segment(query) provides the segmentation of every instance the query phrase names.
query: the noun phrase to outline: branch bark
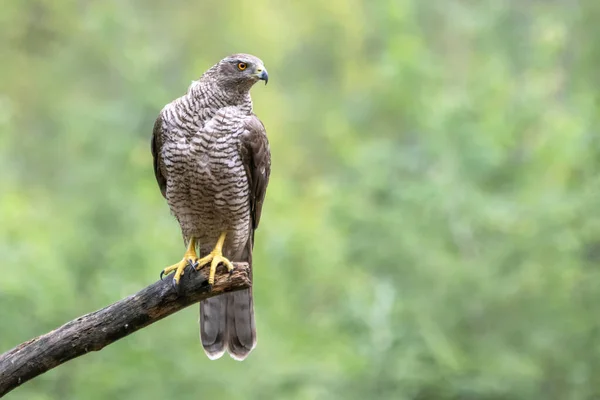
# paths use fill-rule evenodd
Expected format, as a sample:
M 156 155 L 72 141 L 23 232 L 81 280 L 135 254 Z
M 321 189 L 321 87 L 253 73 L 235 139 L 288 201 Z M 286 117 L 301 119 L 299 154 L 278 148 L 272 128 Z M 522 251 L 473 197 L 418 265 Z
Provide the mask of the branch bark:
M 195 273 L 186 273 L 181 279 L 178 291 L 174 288 L 170 277 L 155 283 L 130 296 L 100 310 L 81 316 L 46 334 L 23 343 L 0 356 L 0 397 L 29 380 L 63 363 L 92 351 L 98 351 L 110 344 L 132 333 L 197 302 L 222 293 L 244 289 L 251 286 L 248 263 L 234 263 L 236 268 L 232 274 L 217 274 L 212 289 L 207 284 L 208 266 Z

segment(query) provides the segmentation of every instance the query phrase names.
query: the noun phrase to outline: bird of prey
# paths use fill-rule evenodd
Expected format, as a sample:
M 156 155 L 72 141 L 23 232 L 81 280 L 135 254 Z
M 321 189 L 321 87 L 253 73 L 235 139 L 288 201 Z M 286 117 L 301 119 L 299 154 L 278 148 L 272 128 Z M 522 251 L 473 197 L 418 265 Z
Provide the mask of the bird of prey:
M 176 287 L 186 267 L 198 269 L 210 263 L 209 284 L 213 285 L 216 267 L 222 263 L 230 272 L 234 268 L 232 262 L 246 262 L 252 267 L 254 232 L 258 227 L 270 173 L 271 163 L 270 149 L 264 126 L 254 112 L 249 89 L 260 80 L 268 81 L 267 71 L 259 58 L 248 54 L 235 54 L 225 58 L 210 68 L 196 81 L 192 82 L 186 94 L 163 107 L 154 125 L 151 147 L 155 175 L 161 192 L 180 225 L 186 250 L 181 261 L 164 269 L 160 275 L 173 273 L 173 283 Z M 233 359 L 244 360 L 256 345 L 256 335 L 252 291 L 249 289 L 215 296 L 200 303 L 200 339 L 209 359 L 220 358 L 226 350 Z

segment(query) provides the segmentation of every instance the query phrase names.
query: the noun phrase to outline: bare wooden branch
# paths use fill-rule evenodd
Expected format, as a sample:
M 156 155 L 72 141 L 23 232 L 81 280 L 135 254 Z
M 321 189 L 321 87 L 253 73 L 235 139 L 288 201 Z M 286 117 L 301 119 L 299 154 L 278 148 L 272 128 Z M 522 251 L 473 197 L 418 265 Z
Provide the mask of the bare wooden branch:
M 248 288 L 251 284 L 247 263 L 234 263 L 236 268 L 232 274 L 217 274 L 211 291 L 207 283 L 208 266 L 195 273 L 187 273 L 182 277 L 179 287 L 179 293 L 172 285 L 170 276 L 143 289 L 139 292 L 102 309 L 80 317 L 65 324 L 57 329 L 23 343 L 0 356 L 0 397 L 27 381 L 67 361 L 92 351 L 97 351 L 114 342 L 165 317 L 202 300 L 223 293 Z

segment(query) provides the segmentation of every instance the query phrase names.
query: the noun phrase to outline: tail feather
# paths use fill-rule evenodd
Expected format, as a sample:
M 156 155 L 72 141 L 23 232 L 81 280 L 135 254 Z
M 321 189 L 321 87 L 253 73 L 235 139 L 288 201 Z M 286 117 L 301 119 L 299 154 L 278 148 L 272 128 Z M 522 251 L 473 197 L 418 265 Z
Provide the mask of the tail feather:
M 220 358 L 227 349 L 231 357 L 240 361 L 246 358 L 256 345 L 256 334 L 252 292 L 252 288 L 234 292 L 222 294 L 200 302 L 200 336 L 205 352 L 210 359 Z M 248 262 L 252 272 L 252 249 L 253 241 L 250 237 L 240 260 Z
M 202 344 L 206 354 L 211 359 L 218 359 L 225 353 L 226 319 L 221 317 L 226 314 L 227 300 L 223 294 L 219 296 L 213 297 L 200 302 L 200 335 Z
M 244 360 L 256 345 L 256 335 L 253 305 L 253 301 L 251 289 L 247 289 L 227 294 L 228 299 L 227 310 L 227 326 L 228 330 L 227 335 L 228 340 L 227 345 L 227 349 L 232 358 L 239 360 Z

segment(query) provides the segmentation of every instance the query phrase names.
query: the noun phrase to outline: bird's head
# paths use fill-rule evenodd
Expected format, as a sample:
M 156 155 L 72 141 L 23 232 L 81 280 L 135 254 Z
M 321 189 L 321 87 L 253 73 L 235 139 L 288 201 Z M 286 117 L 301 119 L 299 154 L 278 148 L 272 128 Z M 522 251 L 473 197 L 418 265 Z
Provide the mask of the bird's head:
M 268 73 L 262 61 L 258 58 L 249 54 L 234 54 L 223 59 L 214 67 L 216 72 L 215 77 L 220 85 L 228 89 L 234 89 L 241 92 L 249 90 L 254 84 L 260 80 L 264 80 L 266 85 L 268 81 Z

